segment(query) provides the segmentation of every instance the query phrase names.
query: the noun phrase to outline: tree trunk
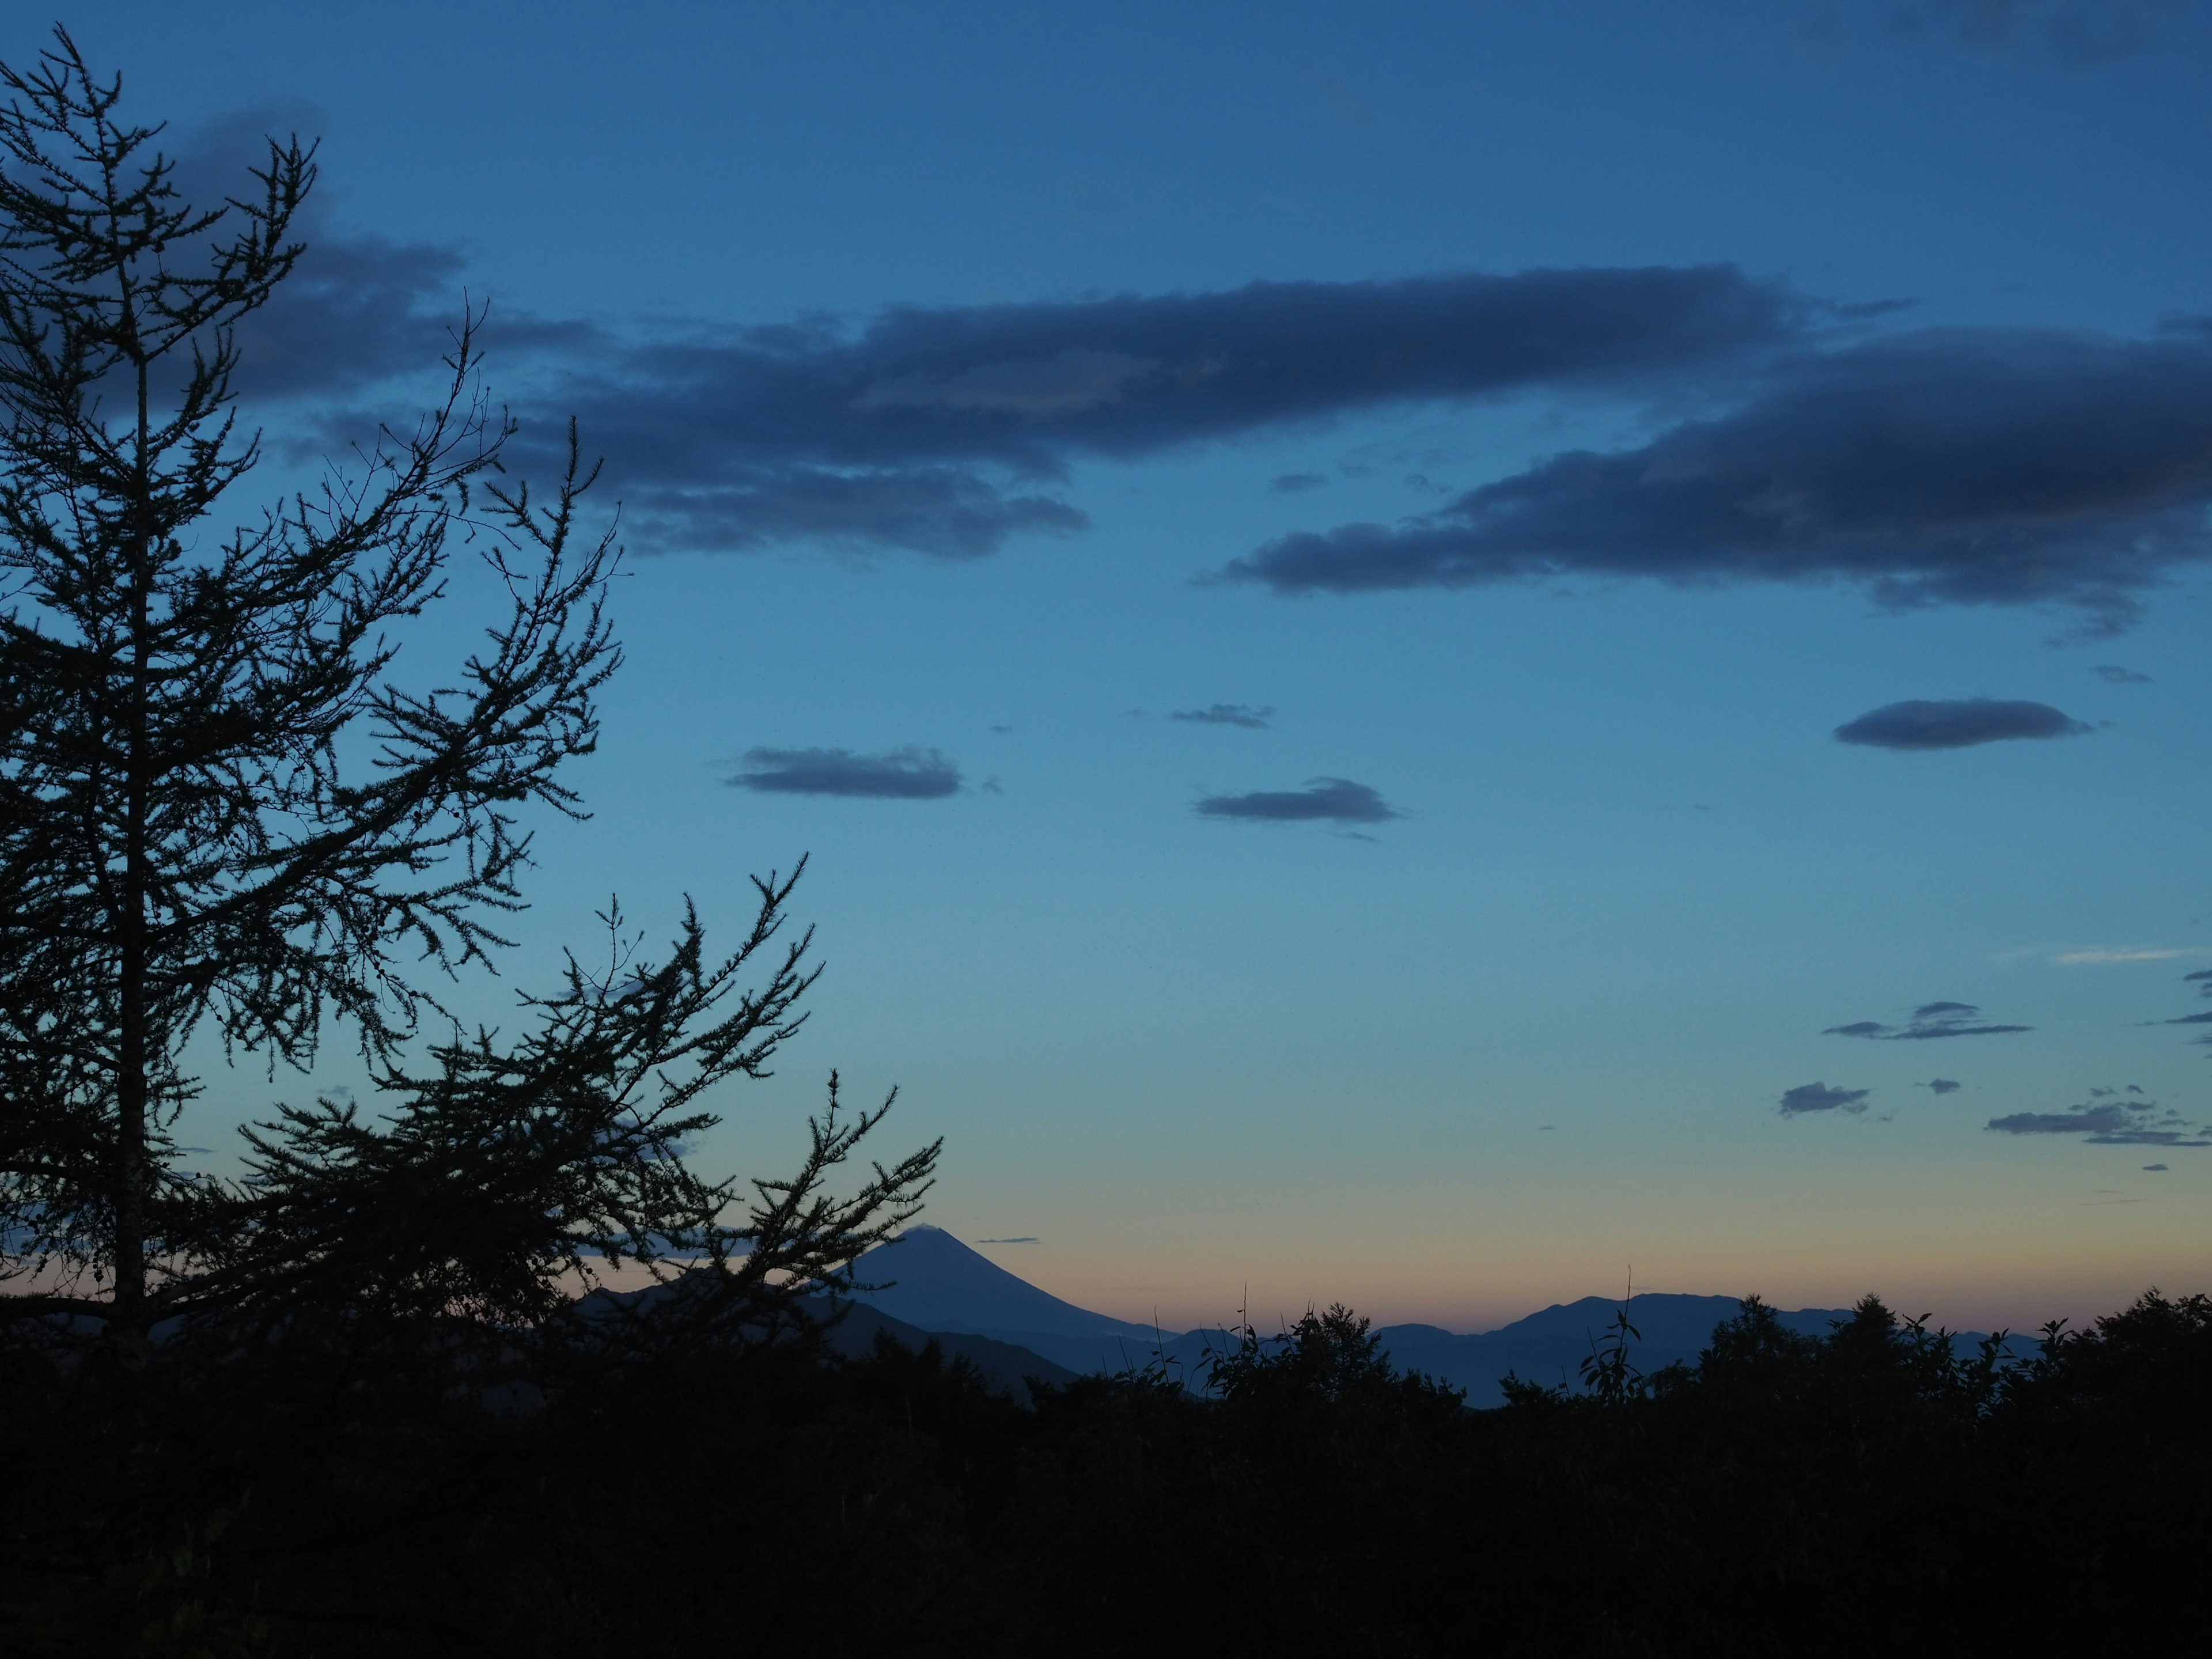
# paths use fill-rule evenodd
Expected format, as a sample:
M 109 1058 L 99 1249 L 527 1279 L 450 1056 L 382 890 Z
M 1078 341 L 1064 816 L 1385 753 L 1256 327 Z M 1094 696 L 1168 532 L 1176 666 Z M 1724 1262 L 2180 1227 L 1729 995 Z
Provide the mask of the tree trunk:
M 118 1327 L 134 1332 L 143 1319 L 145 1279 L 148 1115 L 149 1112 L 146 946 L 148 754 L 150 592 L 153 578 L 149 468 L 149 370 L 143 362 L 137 365 L 137 422 L 134 483 L 136 522 L 129 544 L 131 666 L 125 730 L 124 870 L 118 907 L 118 986 L 115 1224 L 115 1301 Z

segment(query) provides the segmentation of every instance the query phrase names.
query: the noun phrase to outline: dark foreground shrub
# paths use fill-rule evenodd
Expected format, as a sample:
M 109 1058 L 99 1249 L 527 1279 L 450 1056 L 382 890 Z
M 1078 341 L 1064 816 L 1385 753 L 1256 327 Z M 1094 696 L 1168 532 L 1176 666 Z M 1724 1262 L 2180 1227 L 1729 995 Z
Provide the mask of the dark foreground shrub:
M 857 1362 L 810 1344 L 661 1340 L 642 1327 L 611 1338 L 472 1344 L 435 1327 L 370 1333 L 356 1324 L 249 1346 L 183 1339 L 141 1355 L 21 1342 L 0 1357 L 7 1529 L 0 1566 L 0 1645 L 10 1653 L 258 1655 L 1065 1654 L 1637 1654 L 2056 1651 L 2136 1641 L 2187 1611 L 2212 1521 L 2212 1429 L 2205 1417 L 2212 1302 L 2151 1296 L 2078 1336 L 2053 1333 L 2026 1364 L 1970 1359 L 1870 1300 L 1825 1340 L 1791 1335 L 1753 1301 L 1696 1364 L 1589 1395 L 1518 1388 L 1504 1410 L 1468 1412 L 1452 1391 L 1389 1367 L 1362 1320 L 1337 1309 L 1232 1356 L 1199 1393 L 1160 1370 L 1039 1390 L 1034 1411 L 991 1393 L 972 1367 L 884 1343 Z

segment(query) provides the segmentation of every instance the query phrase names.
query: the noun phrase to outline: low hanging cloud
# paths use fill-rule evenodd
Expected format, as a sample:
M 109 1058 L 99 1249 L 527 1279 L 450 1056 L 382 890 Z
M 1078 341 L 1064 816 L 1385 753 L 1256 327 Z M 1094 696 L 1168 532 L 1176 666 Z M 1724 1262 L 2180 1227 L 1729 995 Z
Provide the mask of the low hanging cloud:
M 1169 717 L 1172 720 L 1197 724 L 1231 726 L 1249 729 L 1267 729 L 1275 711 L 1273 706 L 1258 707 L 1218 702 L 1203 708 L 1171 711 Z
M 1826 1029 L 1822 1034 L 1881 1041 L 1909 1041 L 2021 1033 L 2033 1030 L 2028 1025 L 1985 1023 L 1980 1021 L 1981 1010 L 1975 1005 L 1954 1001 L 1936 1001 L 1921 1005 L 1913 1011 L 1906 1025 L 1893 1026 L 1868 1019 Z M 1931 1085 L 1944 1092 L 1941 1080 Z
M 864 754 L 841 748 L 751 748 L 743 757 L 745 769 L 727 780 L 731 785 L 759 793 L 909 799 L 939 799 L 957 793 L 963 779 L 957 767 L 938 750 L 907 745 L 878 754 Z
M 1985 1126 L 1989 1131 L 2014 1135 L 2062 1134 L 2078 1136 L 2087 1144 L 2173 1146 L 2212 1146 L 2203 1126 L 2193 1124 L 2171 1108 L 2163 1108 L 2138 1087 L 2130 1085 L 2125 1091 L 2104 1088 L 2091 1091 L 2092 1098 L 2060 1112 L 2021 1112 L 1993 1118 Z
M 2015 739 L 2045 739 L 2085 734 L 2094 729 L 2048 705 L 2028 701 L 1975 698 L 1948 701 L 1915 700 L 1885 705 L 1836 728 L 1832 736 L 1840 743 L 1900 750 L 1947 750 Z
M 1299 790 L 1203 796 L 1194 809 L 1201 817 L 1249 822 L 1332 822 L 1342 824 L 1379 823 L 1402 817 L 1370 786 L 1343 778 L 1322 777 L 1310 780 Z
M 1911 332 L 1782 363 L 1760 393 L 1727 415 L 1683 422 L 1647 444 L 1619 452 L 1570 452 L 1465 494 L 1441 511 L 1391 526 L 1357 524 L 1284 537 L 1228 565 L 1219 576 L 1297 595 L 1633 577 L 1686 587 L 1771 583 L 1850 585 L 1891 611 L 1942 605 L 2038 605 L 2070 608 L 2083 636 L 2117 633 L 2137 617 L 2142 594 L 2212 555 L 2212 335 L 2196 325 L 2143 342 L 2029 330 L 1962 329 Z
M 1782 1115 L 1788 1116 L 1840 1110 L 1851 1115 L 1863 1114 L 1871 1089 L 1832 1088 L 1823 1083 L 1816 1082 L 1787 1089 L 1779 1098 L 1778 1110 Z

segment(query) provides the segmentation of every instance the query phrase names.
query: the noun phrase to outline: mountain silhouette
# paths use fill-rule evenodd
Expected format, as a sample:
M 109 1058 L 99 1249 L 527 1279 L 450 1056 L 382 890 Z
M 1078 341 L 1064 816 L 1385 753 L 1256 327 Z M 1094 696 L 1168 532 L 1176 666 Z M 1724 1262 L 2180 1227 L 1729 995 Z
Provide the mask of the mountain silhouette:
M 1024 1349 L 1073 1373 L 1115 1373 L 1163 1358 L 1192 1386 L 1204 1386 L 1209 1355 L 1232 1348 L 1236 1339 L 1222 1328 L 1175 1333 L 1084 1310 L 1034 1286 L 935 1226 L 919 1225 L 861 1260 L 859 1277 L 885 1285 L 860 1298 L 864 1304 L 922 1332 L 966 1334 Z M 1502 1406 L 1501 1379 L 1510 1371 L 1528 1382 L 1579 1389 L 1580 1364 L 1610 1327 L 1620 1305 L 1616 1299 L 1595 1296 L 1552 1306 L 1490 1331 L 1462 1334 L 1424 1323 L 1378 1328 L 1382 1352 L 1401 1370 L 1421 1371 L 1464 1390 L 1470 1407 Z M 1730 1296 L 1646 1292 L 1634 1296 L 1627 1311 L 1640 1336 L 1628 1344 L 1629 1361 L 1647 1375 L 1675 1362 L 1692 1363 L 1711 1341 L 1715 1327 L 1739 1314 L 1742 1302 Z M 1785 1328 L 1823 1337 L 1849 1309 L 1777 1310 Z M 1960 1333 L 1952 1339 L 1962 1352 L 1971 1352 L 1980 1334 Z M 1012 1374 L 1012 1361 L 998 1358 L 1000 1374 Z
M 1466 1390 L 1469 1406 L 1487 1407 L 1504 1403 L 1498 1381 L 1510 1371 L 1526 1382 L 1579 1389 L 1579 1365 L 1612 1324 L 1621 1305 L 1616 1299 L 1592 1296 L 1567 1304 L 1556 1304 L 1487 1333 L 1456 1334 L 1431 1325 L 1413 1324 L 1382 1328 L 1376 1333 L 1393 1364 L 1403 1370 L 1419 1370 Z M 1649 1293 L 1637 1294 L 1628 1304 L 1628 1317 L 1641 1338 L 1627 1343 L 1630 1363 L 1647 1375 L 1677 1361 L 1692 1363 L 1710 1343 L 1715 1326 L 1736 1316 L 1743 1304 L 1733 1296 Z M 1849 1310 L 1807 1309 L 1777 1313 L 1785 1328 L 1824 1337 L 1834 1322 L 1850 1318 Z
M 1026 1349 L 1074 1372 L 1115 1371 L 1146 1363 L 1161 1338 L 1154 1327 L 1115 1319 L 1070 1304 L 1018 1277 L 939 1228 L 921 1224 L 862 1258 L 856 1271 L 860 1282 L 880 1285 L 855 1300 L 924 1332 L 969 1334 Z

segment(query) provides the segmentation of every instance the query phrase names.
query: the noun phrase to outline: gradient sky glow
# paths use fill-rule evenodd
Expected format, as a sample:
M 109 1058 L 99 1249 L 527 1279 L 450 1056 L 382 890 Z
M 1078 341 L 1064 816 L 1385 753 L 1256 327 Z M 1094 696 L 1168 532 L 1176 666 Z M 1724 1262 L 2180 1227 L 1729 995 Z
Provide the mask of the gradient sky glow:
M 891 1140 L 947 1137 L 933 1220 L 1025 1277 L 1078 1304 L 1174 1327 L 1329 1302 L 1468 1330 L 1620 1284 L 1832 1306 L 1870 1290 L 1954 1325 L 2029 1324 L 2212 1285 L 2211 1028 L 2203 839 L 2211 819 L 2212 5 L 2065 2 L 1504 5 L 382 5 L 373 11 L 112 0 L 72 27 L 202 170 L 267 126 L 324 135 L 324 181 L 295 303 L 265 319 L 254 419 L 326 445 L 411 399 L 464 292 L 494 305 L 489 374 L 536 456 L 573 409 L 626 525 L 615 614 L 628 649 L 578 828 L 548 826 L 510 981 L 541 987 L 611 893 L 659 937 L 687 891 L 727 933 L 755 871 L 813 857 L 798 901 L 829 963 L 811 1028 L 699 1154 L 716 1169 L 780 1167 L 833 1063 L 860 1094 L 902 1085 Z M 220 1075 L 182 1139 L 209 1146 L 295 1084 Z M 420 644 L 424 671 L 465 642 L 470 582 Z M 0 52 L 21 64 L 44 43 L 44 17 L 12 7 Z M 476 983 L 467 1006 L 495 1018 L 508 988 Z

